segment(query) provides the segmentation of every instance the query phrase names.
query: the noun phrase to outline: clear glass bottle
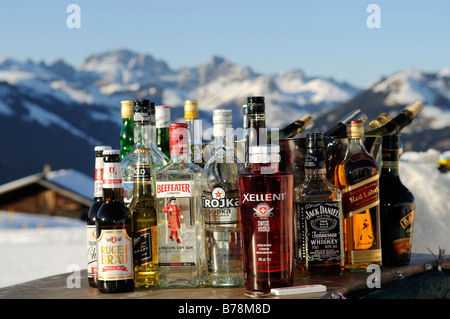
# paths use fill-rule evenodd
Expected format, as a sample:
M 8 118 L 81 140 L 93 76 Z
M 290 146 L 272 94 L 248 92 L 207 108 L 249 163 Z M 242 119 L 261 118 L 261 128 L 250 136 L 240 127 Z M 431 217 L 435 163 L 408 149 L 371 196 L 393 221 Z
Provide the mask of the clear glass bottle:
M 120 156 L 121 162 L 125 158 L 127 154 L 131 151 L 134 145 L 134 140 L 133 117 L 133 101 L 121 101 L 121 108 L 122 126 L 120 134 L 120 152 L 121 152 Z
M 135 154 L 137 159 L 134 169 L 134 192 L 132 200 L 129 207 L 132 217 L 134 275 L 135 287 L 140 288 L 146 288 L 158 286 L 158 266 L 157 225 L 156 200 L 152 193 L 152 173 L 151 152 L 145 148 L 137 149 Z
M 155 106 L 155 115 L 156 137 L 156 143 L 160 151 L 168 158 L 170 158 L 169 130 L 170 118 L 170 106 Z
M 213 155 L 205 165 L 202 183 L 203 205 L 203 214 L 206 244 L 207 271 L 206 285 L 214 287 L 241 287 L 244 283 L 242 263 L 242 251 L 241 228 L 239 205 L 239 191 L 238 176 L 244 171 L 243 166 L 236 158 L 234 154 L 234 147 L 231 110 L 215 109 L 213 113 L 214 146 Z
M 158 244 L 160 287 L 167 288 L 184 288 L 197 287 L 204 284 L 206 272 L 206 256 L 202 212 L 201 184 L 202 174 L 202 169 L 190 161 L 187 124 L 183 123 L 174 123 L 169 125 L 170 131 L 170 149 L 171 155 L 170 162 L 156 173 L 157 214 L 158 228 Z
M 155 139 L 156 130 L 152 123 L 152 118 L 151 101 L 143 99 L 134 101 L 133 113 L 134 139 L 135 143 L 132 149 L 126 157 L 122 160 L 121 164 L 123 180 L 124 194 L 124 201 L 127 206 L 129 206 L 134 194 L 134 179 L 135 167 L 138 160 L 139 153 L 142 151 L 147 151 L 150 155 L 152 167 L 152 184 L 155 185 L 155 179 L 154 175 L 157 169 L 167 164 L 168 160 L 157 147 L 154 143 Z M 154 112 L 153 114 L 153 122 L 154 120 Z
M 123 200 L 123 193 L 120 162 L 120 150 L 104 150 L 104 167 L 103 194 L 104 200 L 97 214 L 96 226 L 98 261 L 98 288 L 100 292 L 107 293 L 127 292 L 134 290 L 133 257 L 132 232 L 132 226 L 131 215 Z
M 344 215 L 344 240 L 346 256 L 346 268 L 352 270 L 366 269 L 371 264 L 377 264 L 381 265 L 382 261 L 380 230 L 379 185 L 378 165 L 366 150 L 363 142 L 364 134 L 364 130 L 362 121 L 350 121 L 347 126 L 347 136 L 349 143 L 347 151 L 342 162 L 338 164 L 335 173 L 335 185 L 341 190 L 342 196 L 342 203 Z
M 398 266 L 409 265 L 410 261 L 411 253 L 415 212 L 415 198 L 409 189 L 402 183 L 399 173 L 399 149 L 400 143 L 398 135 L 384 135 L 382 145 L 382 156 L 380 180 L 380 214 L 381 230 L 382 252 L 383 265 L 388 266 Z
M 191 162 L 197 165 L 202 166 L 204 165 L 202 155 L 202 133 L 201 122 L 199 119 L 199 115 L 198 100 L 185 100 L 184 111 L 185 122 L 188 126 L 189 136 L 189 144 L 191 156 Z
M 295 212 L 297 217 L 297 245 L 300 267 L 306 275 L 321 275 L 325 274 L 338 275 L 344 271 L 344 260 L 343 219 L 340 190 L 329 182 L 326 176 L 326 169 L 324 145 L 324 137 L 322 133 L 311 133 L 306 135 L 307 154 L 305 161 L 305 180 L 301 185 L 295 188 L 294 193 Z
M 280 159 L 279 150 L 279 145 L 267 145 L 265 146 L 250 146 L 249 151 L 249 166 L 247 172 L 239 176 L 240 209 L 241 213 L 245 288 L 255 295 L 270 293 L 271 288 L 293 286 L 294 232 L 293 199 L 293 174 L 285 172 L 280 172 L 278 168 Z
M 95 146 L 94 150 L 95 152 L 95 164 L 94 187 L 94 200 L 88 212 L 86 227 L 87 257 L 87 264 L 88 282 L 91 287 L 97 288 L 97 252 L 96 231 L 96 227 L 95 223 L 97 219 L 97 213 L 103 201 L 103 150 L 111 150 L 111 146 Z
M 149 144 L 151 152 L 151 158 L 152 172 L 156 172 L 159 169 L 164 166 L 169 162 L 169 158 L 160 150 L 157 144 L 157 139 L 156 116 L 156 108 L 154 102 L 150 102 L 150 133 Z

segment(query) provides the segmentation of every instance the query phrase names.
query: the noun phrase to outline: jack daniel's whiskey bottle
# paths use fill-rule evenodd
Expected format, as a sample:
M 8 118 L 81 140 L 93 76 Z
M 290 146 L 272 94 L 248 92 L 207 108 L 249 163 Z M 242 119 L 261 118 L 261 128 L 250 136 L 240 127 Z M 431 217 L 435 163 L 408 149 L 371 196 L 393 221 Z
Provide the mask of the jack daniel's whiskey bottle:
M 408 265 L 410 261 L 413 230 L 415 209 L 415 200 L 413 194 L 405 187 L 400 178 L 399 173 L 399 135 L 383 135 L 381 168 L 380 181 L 380 210 L 382 250 L 383 265 L 390 266 L 395 266 Z
M 364 134 L 364 130 L 362 121 L 352 121 L 348 123 L 347 134 L 349 141 L 348 148 L 343 160 L 336 168 L 335 173 L 335 184 L 341 191 L 344 216 L 344 238 L 346 257 L 346 268 L 351 270 L 364 269 L 371 264 L 381 264 L 382 257 L 381 252 L 379 196 L 379 180 L 377 164 L 366 150 L 363 143 Z
M 325 153 L 324 148 L 324 137 L 322 133 L 311 133 L 306 135 L 307 152 L 305 163 L 305 182 L 294 190 L 294 199 L 298 223 L 296 229 L 298 233 L 297 241 L 298 245 L 300 260 L 299 264 L 304 273 L 309 275 L 326 274 L 341 274 L 344 269 L 343 219 L 341 201 L 341 192 L 327 180 L 326 175 Z
M 206 259 L 202 212 L 201 187 L 202 169 L 191 162 L 188 139 L 189 133 L 186 123 L 175 123 L 169 125 L 170 133 L 170 149 L 171 157 L 169 163 L 156 172 L 156 185 L 158 232 L 159 284 L 164 288 L 184 288 L 197 287 L 204 284 L 206 270 Z

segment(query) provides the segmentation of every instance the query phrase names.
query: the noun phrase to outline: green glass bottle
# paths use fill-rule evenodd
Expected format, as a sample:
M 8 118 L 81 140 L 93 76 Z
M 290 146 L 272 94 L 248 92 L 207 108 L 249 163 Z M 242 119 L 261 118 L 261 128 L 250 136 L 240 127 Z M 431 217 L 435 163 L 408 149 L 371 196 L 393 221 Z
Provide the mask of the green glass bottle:
M 169 135 L 170 113 L 170 107 L 166 106 L 155 106 L 156 128 L 156 143 L 161 152 L 169 158 L 170 158 L 170 148 Z
M 121 106 L 122 128 L 120 134 L 120 160 L 122 161 L 126 156 L 130 152 L 134 146 L 134 140 L 133 117 L 133 101 L 121 101 Z

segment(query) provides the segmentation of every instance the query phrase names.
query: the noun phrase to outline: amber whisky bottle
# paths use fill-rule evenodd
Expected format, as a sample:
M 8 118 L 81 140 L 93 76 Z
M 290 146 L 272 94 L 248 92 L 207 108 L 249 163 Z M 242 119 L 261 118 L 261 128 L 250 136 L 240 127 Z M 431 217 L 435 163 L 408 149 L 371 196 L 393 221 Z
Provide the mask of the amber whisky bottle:
M 378 166 L 372 157 L 366 150 L 363 142 L 364 130 L 362 121 L 350 121 L 347 126 L 347 135 L 349 142 L 347 151 L 342 162 L 339 163 L 335 171 L 335 184 L 341 191 L 344 216 L 344 245 L 346 256 L 346 268 L 352 270 L 364 269 L 371 264 L 381 264 L 382 259 L 380 229 L 379 184 Z
M 415 200 L 413 194 L 405 186 L 400 179 L 399 170 L 399 135 L 387 135 L 383 136 L 381 169 L 380 180 L 380 215 L 383 265 L 388 266 L 397 266 L 408 265 L 410 261 L 414 220 L 415 208 Z

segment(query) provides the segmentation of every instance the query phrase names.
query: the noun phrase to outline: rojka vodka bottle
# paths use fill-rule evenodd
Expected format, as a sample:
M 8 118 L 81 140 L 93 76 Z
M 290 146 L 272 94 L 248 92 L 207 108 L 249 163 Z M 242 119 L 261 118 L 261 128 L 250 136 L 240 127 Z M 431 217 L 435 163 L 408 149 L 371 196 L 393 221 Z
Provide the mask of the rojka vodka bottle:
M 239 190 L 238 177 L 243 171 L 243 165 L 237 161 L 233 147 L 234 139 L 231 110 L 216 109 L 213 113 L 213 120 L 214 142 L 213 155 L 205 165 L 202 183 L 203 209 L 204 226 L 206 242 L 207 271 L 206 285 L 214 287 L 241 287 L 244 283 L 242 263 L 242 251 L 241 228 L 239 205 Z

